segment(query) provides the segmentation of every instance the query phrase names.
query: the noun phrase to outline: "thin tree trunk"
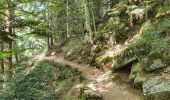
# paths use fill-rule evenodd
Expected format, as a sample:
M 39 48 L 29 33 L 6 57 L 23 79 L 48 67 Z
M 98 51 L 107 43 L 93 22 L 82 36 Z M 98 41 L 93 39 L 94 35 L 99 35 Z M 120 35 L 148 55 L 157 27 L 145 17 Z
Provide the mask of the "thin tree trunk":
M 101 6 L 100 8 L 101 2 L 102 1 L 98 0 L 97 1 L 96 7 L 97 6 L 95 10 L 96 12 L 97 22 L 100 18 L 100 14 Z M 94 3 L 93 2 L 93 4 L 94 4 Z
M 1 59 L 1 68 L 0 69 L 3 74 L 4 71 L 4 59 Z M 2 42 L 1 46 L 1 50 L 3 53 L 4 49 L 4 44 Z
M 96 28 L 95 18 L 92 6 L 91 8 L 92 15 L 93 25 L 94 31 L 96 34 L 97 29 L 96 31 Z
M 49 20 L 48 25 L 50 28 L 50 29 L 54 30 L 54 25 L 53 21 L 55 21 L 53 19 L 54 17 L 52 13 L 49 13 L 50 19 L 49 18 L 48 22 Z M 49 37 L 50 39 L 49 43 L 50 41 L 50 47 L 52 50 L 53 44 L 53 33 L 50 33 L 50 37 Z M 51 3 L 50 4 L 51 6 Z
M 48 33 L 48 28 L 46 32 L 47 32 L 47 46 L 49 51 L 51 49 L 51 45 L 50 40 L 51 42 L 50 38 L 51 36 L 49 32 Z M 46 23 L 49 29 L 49 14 L 47 10 L 47 14 L 46 19 L 47 20 Z
M 54 43 L 53 42 L 53 38 L 51 34 L 49 34 L 49 37 L 48 35 L 47 40 L 48 50 L 52 49 L 52 47 Z
M 4 61 L 5 60 L 1 59 L 1 64 L 0 73 L 3 73 L 4 71 Z
M 51 48 L 51 41 L 49 33 L 48 32 L 47 41 L 47 45 L 49 51 Z
M 99 0 L 95 1 L 97 0 L 93 0 L 92 4 L 93 2 L 93 10 L 92 14 L 93 12 L 92 17 L 96 18 L 95 19 L 95 23 L 96 31 L 98 30 L 98 26 L 100 22 L 100 21 L 101 12 L 100 14 L 101 9 L 101 1 Z M 96 17 L 93 16 L 94 14 L 95 16 Z M 93 23 L 94 23 L 94 22 L 93 21 Z
M 53 29 L 54 28 L 53 25 L 53 17 L 51 13 L 50 14 L 50 10 L 49 12 L 47 8 L 46 10 L 46 26 L 47 24 L 48 28 Z M 52 49 L 53 44 L 54 44 L 53 40 L 53 36 L 51 32 L 49 33 L 47 30 L 47 46 L 48 50 Z M 47 7 L 50 6 L 51 6 L 51 2 L 50 0 L 47 4 Z
M 12 40 L 8 41 L 5 45 L 6 45 L 5 50 L 6 48 L 7 52 L 8 50 L 10 55 L 4 59 L 4 81 L 3 88 L 8 87 L 8 83 L 12 76 L 12 69 L 11 71 L 12 67 L 12 43 L 13 45 Z M 12 29 L 12 24 L 13 20 L 12 20 L 13 18 L 12 13 L 13 11 L 12 4 L 11 0 L 7 0 L 7 2 L 5 6 L 6 7 L 5 12 L 5 14 L 8 16 L 5 16 L 5 23 L 6 27 L 5 30 L 8 35 L 6 36 L 11 36 L 12 32 L 13 34 Z
M 93 36 L 91 27 L 90 23 L 91 23 L 90 19 L 90 15 L 89 4 L 89 0 L 85 0 L 85 12 L 86 26 L 87 31 L 89 34 L 89 40 L 92 45 L 93 43 L 93 39 L 92 38 Z
M 11 53 L 12 47 L 12 43 L 10 40 L 8 45 L 7 43 L 5 49 L 11 52 L 9 52 L 10 54 L 10 55 L 4 59 L 4 77 L 3 75 L 4 81 L 3 88 L 8 87 L 8 83 L 12 77 L 12 53 L 11 55 L 12 51 Z
M 15 60 L 18 65 L 19 62 L 19 57 L 17 52 L 15 55 Z M 16 41 L 14 43 L 14 48 L 18 48 Z M 14 30 L 13 29 L 13 31 L 14 31 Z
M 17 65 L 19 62 L 19 58 L 18 54 L 15 54 L 15 58 Z
M 146 5 L 145 8 L 146 6 L 145 11 L 145 21 L 149 20 L 148 19 L 148 7 L 147 9 L 148 3 L 146 1 Z M 143 4 L 144 6 L 144 3 Z
M 66 11 L 67 15 L 67 29 L 66 27 L 67 31 L 67 37 L 70 37 L 69 30 L 69 5 L 68 0 L 67 1 Z
M 15 60 L 18 65 L 19 62 L 19 57 L 17 52 L 14 56 L 15 56 Z M 14 48 L 18 48 L 17 42 L 15 40 L 13 44 Z M 14 27 L 12 31 L 13 33 L 11 34 L 15 34 L 15 29 Z

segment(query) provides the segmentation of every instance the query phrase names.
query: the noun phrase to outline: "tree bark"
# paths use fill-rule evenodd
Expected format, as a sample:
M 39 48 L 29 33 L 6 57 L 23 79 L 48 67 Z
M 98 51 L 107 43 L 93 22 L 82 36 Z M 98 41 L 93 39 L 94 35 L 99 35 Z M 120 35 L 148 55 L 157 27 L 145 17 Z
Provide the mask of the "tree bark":
M 4 59 L 4 77 L 3 75 L 4 81 L 3 88 L 7 87 L 8 85 L 8 83 L 12 76 L 12 44 L 13 44 L 12 40 L 9 40 L 8 42 L 3 45 L 7 46 L 5 48 L 6 51 L 9 51 L 9 56 Z M 13 15 L 12 16 L 13 12 L 13 5 L 11 0 L 7 0 L 7 3 L 5 5 L 5 14 L 8 16 L 5 16 L 5 26 L 6 24 L 5 30 L 6 32 L 8 37 L 6 38 L 9 38 L 13 32 L 12 31 Z
M 93 35 L 91 27 L 90 23 L 91 25 L 90 16 L 89 4 L 89 0 L 84 0 L 85 6 L 85 16 L 86 22 L 85 20 L 87 32 L 89 35 L 89 41 L 92 45 L 93 43 L 93 38 L 92 40 Z
M 49 10 L 47 8 L 46 11 L 46 25 L 49 29 L 53 29 L 53 25 L 52 24 L 53 20 L 52 16 L 53 17 Z M 46 30 L 47 34 L 47 46 L 48 50 L 51 50 L 54 43 L 53 42 L 53 36 L 51 32 L 50 33 L 47 31 Z M 47 7 L 49 7 L 51 5 L 51 1 L 47 3 Z
M 1 59 L 1 66 L 0 70 L 3 74 L 4 70 L 4 59 Z M 1 46 L 1 50 L 3 53 L 4 49 L 4 44 L 2 42 Z
M 67 31 L 67 37 L 70 37 L 69 28 L 69 4 L 68 0 L 67 1 L 66 9 L 67 21 L 67 29 L 66 27 Z
M 94 14 L 93 7 L 91 7 L 91 10 L 93 23 L 94 32 L 96 33 L 97 29 L 96 28 L 95 18 Z
M 19 56 L 17 52 L 15 55 L 15 60 L 18 65 L 19 62 Z M 14 48 L 18 48 L 17 42 L 15 40 L 14 44 Z M 14 30 L 13 29 L 13 31 L 14 31 Z M 13 34 L 14 34 L 14 33 L 13 32 Z

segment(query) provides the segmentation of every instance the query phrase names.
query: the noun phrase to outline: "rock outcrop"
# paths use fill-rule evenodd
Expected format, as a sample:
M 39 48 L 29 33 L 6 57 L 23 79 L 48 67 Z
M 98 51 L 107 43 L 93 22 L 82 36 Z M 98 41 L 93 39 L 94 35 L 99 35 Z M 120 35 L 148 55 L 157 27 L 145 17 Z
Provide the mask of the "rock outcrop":
M 143 87 L 143 91 L 145 99 L 146 100 L 170 100 L 170 80 L 168 79 L 163 78 L 165 77 L 159 76 L 154 76 L 156 77 L 151 77 L 151 78 L 144 82 Z

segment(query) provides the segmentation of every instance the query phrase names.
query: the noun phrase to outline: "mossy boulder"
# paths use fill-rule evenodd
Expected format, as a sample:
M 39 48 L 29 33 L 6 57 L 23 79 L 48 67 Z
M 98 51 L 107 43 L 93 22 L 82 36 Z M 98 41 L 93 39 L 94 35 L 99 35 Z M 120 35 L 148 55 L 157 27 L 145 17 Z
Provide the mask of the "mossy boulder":
M 133 65 L 132 63 L 131 72 L 129 76 L 129 79 L 135 79 L 138 74 L 138 73 L 142 71 L 142 68 L 140 63 L 134 63 Z
M 151 77 L 151 78 L 144 82 L 143 87 L 143 91 L 145 100 L 170 100 L 170 80 L 167 79 L 161 76 L 154 76 L 156 77 Z
M 109 60 L 109 56 L 107 55 L 103 55 L 101 56 L 97 58 L 96 57 L 96 62 L 98 65 L 102 65 L 103 64 Z
M 125 42 L 120 49 L 116 49 L 114 54 L 112 67 L 114 68 L 112 69 L 119 69 L 126 66 L 127 64 L 131 63 L 135 60 L 139 60 L 139 61 L 142 65 L 143 68 L 147 71 L 151 71 L 166 67 L 167 66 L 170 64 L 170 41 L 168 38 L 170 35 L 168 29 L 169 31 L 170 23 L 170 19 L 165 19 L 160 21 L 159 21 L 153 25 L 150 21 L 149 21 L 143 24 L 138 34 L 135 35 L 130 39 Z
M 115 52 L 116 51 L 107 51 L 105 54 L 100 56 L 96 58 L 96 62 L 98 65 L 102 65 L 109 61 L 109 60 L 113 59 Z
M 141 87 L 144 81 L 150 76 L 151 76 L 151 74 L 145 71 L 142 66 L 139 62 L 134 62 L 136 63 L 133 63 L 131 68 L 131 72 L 129 76 L 129 80 L 130 79 L 134 81 L 134 86 L 137 87 Z
M 97 92 L 97 88 L 96 88 L 94 83 L 91 83 L 87 84 L 82 87 L 80 92 L 82 93 L 80 94 L 82 99 L 85 100 L 104 100 L 102 99 L 102 95 L 98 90 Z
M 137 59 L 133 50 L 130 50 L 130 48 L 126 47 L 123 48 L 119 51 L 118 49 L 118 54 L 114 57 L 112 67 L 114 70 L 119 69 L 134 61 L 137 60 Z
M 138 72 L 134 80 L 134 86 L 138 88 L 141 88 L 143 84 L 143 82 L 147 80 L 149 78 L 154 75 L 154 73 L 146 72 L 146 71 L 142 69 L 139 73 Z

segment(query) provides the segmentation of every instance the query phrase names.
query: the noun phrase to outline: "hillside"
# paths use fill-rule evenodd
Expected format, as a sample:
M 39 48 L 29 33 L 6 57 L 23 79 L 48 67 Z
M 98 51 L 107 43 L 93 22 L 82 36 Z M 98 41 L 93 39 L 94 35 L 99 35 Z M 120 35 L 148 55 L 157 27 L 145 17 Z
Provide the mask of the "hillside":
M 170 0 L 0 0 L 0 7 L 0 36 L 0 99 L 3 100 L 86 100 L 170 100 Z

